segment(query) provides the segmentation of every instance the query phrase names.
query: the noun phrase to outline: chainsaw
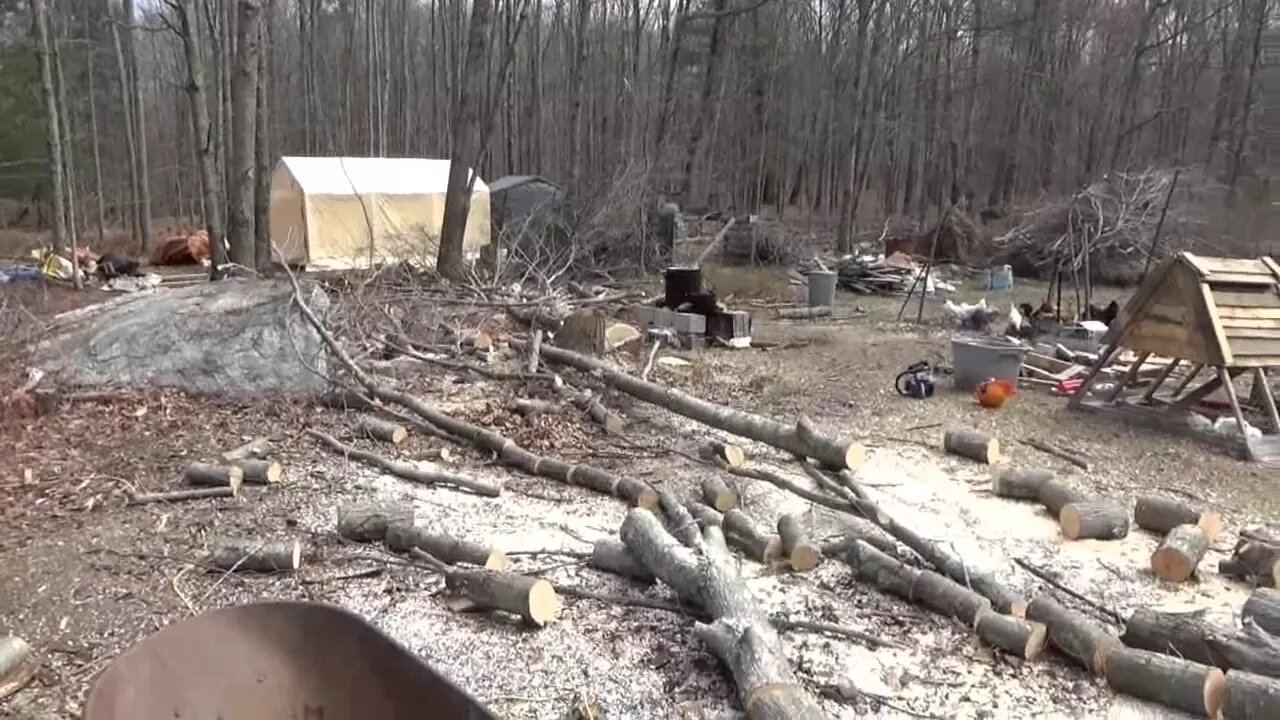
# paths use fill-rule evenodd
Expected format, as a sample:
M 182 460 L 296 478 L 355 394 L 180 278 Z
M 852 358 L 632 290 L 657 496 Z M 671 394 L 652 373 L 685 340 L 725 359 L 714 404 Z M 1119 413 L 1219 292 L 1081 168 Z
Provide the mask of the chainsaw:
M 911 365 L 896 377 L 894 385 L 897 392 L 901 395 L 918 399 L 924 399 L 934 396 L 935 384 L 932 365 L 927 361 L 921 361 Z

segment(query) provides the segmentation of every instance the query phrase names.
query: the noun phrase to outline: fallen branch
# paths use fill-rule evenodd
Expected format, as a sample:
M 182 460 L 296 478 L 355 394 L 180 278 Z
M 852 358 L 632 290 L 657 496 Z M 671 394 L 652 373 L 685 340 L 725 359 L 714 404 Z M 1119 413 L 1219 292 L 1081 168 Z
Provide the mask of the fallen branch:
M 300 566 L 302 553 L 301 543 L 297 540 L 273 542 L 242 538 L 227 538 L 218 542 L 211 551 L 209 558 L 209 564 L 218 569 L 230 572 L 257 572 L 266 573 L 297 570 Z
M 980 614 L 989 611 L 992 604 L 990 600 L 933 571 L 911 568 L 862 541 L 854 541 L 845 546 L 841 559 L 853 569 L 858 577 L 881 590 L 912 602 L 918 602 L 941 614 L 957 619 L 968 628 L 973 628 Z
M 793 427 L 772 419 L 709 402 L 678 390 L 642 380 L 619 370 L 598 359 L 552 346 L 544 346 L 542 353 L 549 360 L 574 367 L 584 372 L 597 373 L 605 382 L 621 391 L 712 427 L 774 446 L 795 455 L 813 458 L 834 469 L 858 469 L 865 460 L 865 447 L 860 443 L 839 441 L 818 434 L 808 419 L 802 416 Z
M 235 497 L 238 493 L 239 486 L 221 486 L 172 491 L 148 493 L 130 493 L 128 501 L 130 505 L 146 504 L 156 502 L 177 502 L 191 500 L 222 497 Z
M 428 467 L 395 460 L 347 445 L 333 437 L 314 429 L 308 429 L 307 434 L 316 439 L 335 452 L 377 468 L 403 479 L 430 485 L 441 484 L 453 486 L 484 496 L 495 497 L 501 495 L 501 487 L 488 482 L 465 476 L 435 467 Z
M 318 404 L 328 408 L 346 411 L 351 410 L 368 411 L 377 410 L 379 407 L 377 403 L 369 397 L 359 391 L 350 389 L 342 389 L 326 393 L 319 398 Z
M 1034 438 L 1023 438 L 1020 442 L 1040 451 L 1066 461 L 1086 471 L 1091 470 L 1091 463 L 1086 459 L 1074 453 Z
M 662 340 L 655 340 L 652 345 L 640 375 L 641 381 L 647 382 L 653 367 L 662 343 Z

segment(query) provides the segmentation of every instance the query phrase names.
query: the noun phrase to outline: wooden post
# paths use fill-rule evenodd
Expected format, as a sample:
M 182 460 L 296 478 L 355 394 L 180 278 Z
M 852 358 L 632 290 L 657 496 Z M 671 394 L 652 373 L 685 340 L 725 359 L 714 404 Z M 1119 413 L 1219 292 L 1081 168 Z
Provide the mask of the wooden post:
M 1143 393 L 1141 400 L 1149 404 L 1157 391 L 1179 365 L 1181 360 L 1175 357 L 1162 371 L 1160 375 L 1156 378 L 1148 389 Z
M 1178 396 L 1194 379 L 1201 371 L 1205 366 L 1201 363 L 1196 363 L 1189 372 L 1178 384 L 1174 389 L 1170 396 L 1170 403 L 1174 402 Z
M 1125 387 L 1134 381 L 1140 372 L 1142 366 L 1151 355 L 1149 352 L 1143 352 L 1138 357 L 1131 365 L 1121 380 L 1119 381 L 1107 400 L 1110 403 L 1115 403 L 1122 395 Z
M 1230 372 L 1224 367 L 1220 367 L 1217 372 L 1228 398 L 1230 406 L 1233 412 L 1241 438 L 1245 446 L 1246 457 L 1250 460 L 1254 459 L 1248 440 L 1246 429 L 1247 425 L 1241 410 Z
M 1280 433 L 1280 413 L 1277 409 L 1277 405 L 1265 372 L 1262 368 L 1254 368 L 1254 382 L 1255 390 L 1260 396 L 1271 423 L 1273 432 Z

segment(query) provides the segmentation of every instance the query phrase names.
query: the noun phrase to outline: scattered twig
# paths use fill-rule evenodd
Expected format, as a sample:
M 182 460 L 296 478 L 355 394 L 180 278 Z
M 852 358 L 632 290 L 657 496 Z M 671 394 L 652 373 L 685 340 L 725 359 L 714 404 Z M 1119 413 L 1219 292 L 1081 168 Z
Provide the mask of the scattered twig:
M 348 580 L 378 577 L 384 574 L 386 568 L 380 567 L 375 567 L 359 571 L 346 574 L 314 578 L 307 578 L 299 580 L 300 584 L 307 585 L 346 581 Z
M 1090 470 L 1091 466 L 1090 462 L 1079 455 L 1035 438 L 1023 438 L 1019 442 L 1066 461 L 1086 471 Z
M 640 375 L 641 380 L 647 381 L 652 370 L 659 350 L 662 344 L 662 340 L 655 340 L 651 348 L 644 366 Z
M 1124 617 L 1114 610 L 1066 586 L 1058 580 L 1048 571 L 1021 557 L 1013 557 L 1014 562 L 1041 580 L 1065 594 L 1086 605 L 1104 616 L 1109 620 L 1120 626 L 1124 625 Z

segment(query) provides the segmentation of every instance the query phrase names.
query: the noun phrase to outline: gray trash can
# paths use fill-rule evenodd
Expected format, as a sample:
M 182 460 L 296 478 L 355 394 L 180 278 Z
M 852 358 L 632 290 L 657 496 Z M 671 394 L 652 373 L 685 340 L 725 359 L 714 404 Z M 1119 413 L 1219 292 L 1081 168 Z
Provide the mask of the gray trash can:
M 961 391 L 973 391 L 982 382 L 989 379 L 1000 379 L 1017 381 L 1027 348 L 1009 342 L 992 338 L 972 337 L 959 337 L 952 340 L 953 366 L 953 380 L 955 389 Z
M 808 299 L 809 307 L 818 307 L 822 306 L 833 307 L 835 302 L 838 276 L 836 272 L 820 270 L 815 270 L 807 273 Z

